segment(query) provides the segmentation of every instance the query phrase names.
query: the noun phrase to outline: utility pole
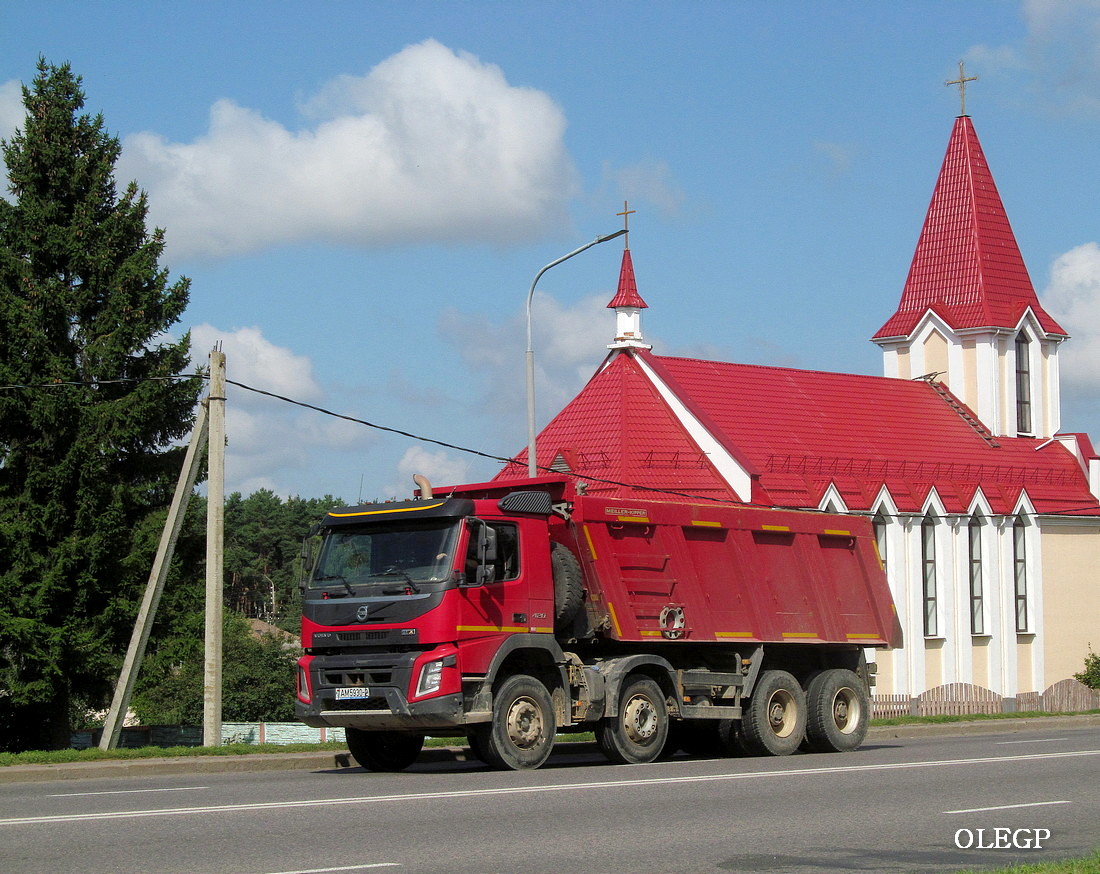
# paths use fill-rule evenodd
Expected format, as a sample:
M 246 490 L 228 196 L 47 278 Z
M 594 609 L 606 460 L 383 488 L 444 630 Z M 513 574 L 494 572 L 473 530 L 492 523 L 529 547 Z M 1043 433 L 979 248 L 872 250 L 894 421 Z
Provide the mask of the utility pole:
M 117 747 L 120 734 L 147 645 L 148 639 L 186 511 L 195 483 L 207 437 L 207 423 L 206 406 L 202 405 L 199 409 L 183 465 L 135 625 L 99 743 L 99 749 L 106 750 Z
M 208 474 L 206 586 L 203 744 L 208 747 L 221 745 L 222 701 L 222 673 L 224 526 L 225 391 L 225 356 L 219 345 L 210 354 L 210 378 L 207 405 L 209 439 L 208 444 Z

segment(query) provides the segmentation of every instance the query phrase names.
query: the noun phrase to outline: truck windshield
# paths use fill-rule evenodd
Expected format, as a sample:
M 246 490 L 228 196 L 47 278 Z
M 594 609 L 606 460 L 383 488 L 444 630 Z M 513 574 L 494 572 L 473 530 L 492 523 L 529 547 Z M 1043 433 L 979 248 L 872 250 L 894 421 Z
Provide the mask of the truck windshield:
M 325 540 L 310 582 L 312 589 L 336 586 L 350 587 L 357 592 L 383 589 L 410 583 L 414 585 L 444 580 L 450 577 L 454 564 L 459 525 L 453 520 L 415 525 L 383 525 L 330 531 Z

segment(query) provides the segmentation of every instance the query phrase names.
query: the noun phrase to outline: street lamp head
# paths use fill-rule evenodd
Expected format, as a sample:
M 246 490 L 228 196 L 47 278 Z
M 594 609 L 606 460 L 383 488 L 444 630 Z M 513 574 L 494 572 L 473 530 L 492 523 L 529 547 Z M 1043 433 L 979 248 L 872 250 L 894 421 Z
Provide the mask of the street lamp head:
M 597 244 L 609 241 L 627 233 L 629 229 L 623 228 L 613 233 L 597 237 L 596 242 Z

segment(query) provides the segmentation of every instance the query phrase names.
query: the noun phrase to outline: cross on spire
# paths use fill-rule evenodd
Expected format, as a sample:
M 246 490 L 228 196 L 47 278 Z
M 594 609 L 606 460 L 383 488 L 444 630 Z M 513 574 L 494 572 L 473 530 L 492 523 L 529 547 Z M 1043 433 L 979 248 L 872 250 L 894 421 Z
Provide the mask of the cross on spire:
M 958 85 L 960 90 L 961 110 L 960 116 L 966 116 L 965 95 L 966 97 L 966 83 L 979 80 L 979 76 L 966 77 L 964 70 L 964 60 L 959 60 L 959 78 L 955 80 L 944 81 L 946 86 Z
M 628 206 L 628 202 L 624 199 L 624 211 L 615 215 L 624 217 L 623 218 L 624 229 L 628 232 L 624 235 L 624 249 L 629 249 L 629 215 L 634 214 L 637 210 L 629 210 Z

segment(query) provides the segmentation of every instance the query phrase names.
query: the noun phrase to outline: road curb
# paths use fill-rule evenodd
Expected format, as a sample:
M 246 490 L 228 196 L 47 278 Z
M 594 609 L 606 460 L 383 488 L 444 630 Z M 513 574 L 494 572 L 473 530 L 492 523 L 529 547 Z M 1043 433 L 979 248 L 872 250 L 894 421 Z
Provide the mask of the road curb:
M 300 770 L 323 771 L 357 767 L 349 753 L 342 751 L 320 752 L 130 759 L 36 765 L 16 765 L 0 767 L 0 784 L 51 781 L 66 781 L 100 778 L 129 778 L 147 776 Z M 865 744 L 896 739 L 1020 733 L 1052 729 L 1065 730 L 1100 727 L 1100 714 L 1077 714 L 1057 717 L 983 720 L 948 723 L 870 727 Z M 426 747 L 417 763 L 477 762 L 467 746 Z M 598 749 L 593 742 L 565 742 L 555 746 L 555 755 L 584 755 L 597 753 Z

